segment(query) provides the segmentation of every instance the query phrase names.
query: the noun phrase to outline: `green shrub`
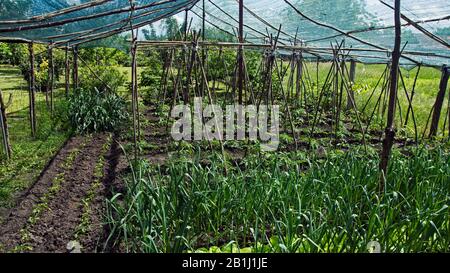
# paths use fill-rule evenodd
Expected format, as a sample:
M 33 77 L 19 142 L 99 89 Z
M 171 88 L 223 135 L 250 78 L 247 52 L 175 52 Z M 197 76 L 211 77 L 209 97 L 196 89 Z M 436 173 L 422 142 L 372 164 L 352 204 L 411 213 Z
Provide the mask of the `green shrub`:
M 161 87 L 162 67 L 159 62 L 155 62 L 154 64 L 148 67 L 143 71 L 141 73 L 140 81 L 140 85 L 147 88 L 143 89 L 142 95 L 144 103 L 148 105 L 152 100 L 154 98 L 158 95 Z
M 113 93 L 117 92 L 119 88 L 125 84 L 126 80 L 125 74 L 120 72 L 117 68 L 108 66 L 94 66 L 89 68 L 85 67 L 80 67 L 80 87 L 85 90 L 94 90 L 96 89 L 102 92 L 105 91 L 113 92 Z
M 95 88 L 91 90 L 79 89 L 69 98 L 69 119 L 76 132 L 80 134 L 92 132 L 111 131 L 118 130 L 128 119 L 128 114 L 126 111 L 126 103 L 124 99 L 115 93 L 111 92 L 101 92 Z
M 9 63 L 11 63 L 12 53 L 8 45 L 9 44 L 4 43 L 0 43 L 0 63 L 4 64 Z

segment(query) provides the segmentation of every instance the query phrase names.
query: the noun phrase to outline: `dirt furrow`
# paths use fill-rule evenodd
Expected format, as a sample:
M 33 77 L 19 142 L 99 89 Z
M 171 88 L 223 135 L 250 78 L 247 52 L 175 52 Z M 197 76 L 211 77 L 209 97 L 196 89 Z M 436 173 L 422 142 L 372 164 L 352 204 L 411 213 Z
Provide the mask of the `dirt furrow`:
M 74 239 L 74 234 L 80 222 L 83 211 L 83 199 L 89 190 L 94 179 L 94 171 L 103 146 L 107 138 L 106 134 L 95 135 L 90 142 L 80 153 L 78 157 L 73 164 L 73 166 L 69 171 L 65 173 L 63 182 L 60 189 L 52 200 L 48 203 L 48 208 L 34 225 L 29 229 L 30 237 L 30 244 L 33 252 L 66 252 L 67 243 Z
M 21 238 L 20 232 L 26 225 L 28 220 L 43 196 L 48 193 L 50 187 L 52 186 L 53 180 L 58 174 L 65 171 L 64 163 L 67 157 L 77 149 L 83 141 L 85 137 L 72 137 L 67 143 L 59 152 L 48 166 L 42 173 L 40 177 L 33 185 L 30 189 L 23 193 L 22 197 L 18 199 L 17 206 L 10 211 L 2 225 L 0 227 L 0 252 L 12 251 L 14 247 L 20 244 Z

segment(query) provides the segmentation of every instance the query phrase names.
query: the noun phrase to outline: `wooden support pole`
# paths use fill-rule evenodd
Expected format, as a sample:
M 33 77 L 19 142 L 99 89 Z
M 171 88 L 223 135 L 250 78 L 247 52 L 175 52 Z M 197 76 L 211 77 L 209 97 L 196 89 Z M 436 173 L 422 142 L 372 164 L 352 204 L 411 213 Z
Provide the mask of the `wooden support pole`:
M 29 77 L 29 113 L 31 129 L 31 135 L 34 139 L 36 136 L 36 125 L 37 127 L 35 108 L 35 59 L 33 43 L 29 43 L 29 60 L 30 64 Z
M 409 105 L 406 116 L 405 122 L 404 126 L 408 125 L 409 118 L 410 114 L 411 113 L 413 109 L 412 110 L 412 105 L 415 94 L 415 90 L 419 74 L 420 74 L 421 66 L 419 64 L 417 72 L 415 76 L 411 93 L 411 97 L 410 99 L 411 103 Z
M 45 88 L 45 98 L 47 109 L 51 108 L 50 107 L 49 103 L 49 99 L 50 85 L 49 86 L 50 80 L 50 73 L 51 75 L 50 67 L 49 58 L 50 60 L 51 48 L 49 44 L 47 52 L 47 66 L 48 64 L 47 71 L 47 80 Z M 42 91 L 44 91 L 43 90 L 39 90 Z M 42 89 L 42 87 L 40 88 Z
M 394 121 L 395 115 L 397 94 L 398 84 L 398 73 L 400 56 L 401 36 L 400 2 L 400 0 L 395 0 L 394 18 L 395 20 L 395 44 L 394 49 L 392 55 L 392 62 L 390 74 L 390 88 L 388 108 L 387 124 L 385 130 L 385 134 L 383 142 L 383 147 L 380 160 L 380 169 L 381 173 L 379 187 L 379 192 L 383 193 L 385 189 L 385 184 L 389 159 L 395 136 Z
M 138 145 L 138 134 L 140 134 L 139 122 L 139 118 L 137 86 L 137 52 L 138 28 L 135 32 L 133 25 L 133 21 L 130 19 L 131 39 L 131 49 L 130 51 L 132 59 L 131 68 L 131 80 L 132 102 L 132 114 L 133 130 L 134 152 L 134 160 L 137 161 L 139 156 Z M 130 0 L 131 16 L 133 16 L 136 6 L 133 0 Z
M 186 9 L 185 11 L 184 24 L 184 34 L 183 41 L 187 41 L 188 31 L 188 22 L 189 10 Z
M 353 58 L 350 62 L 350 69 L 349 76 L 350 84 L 350 88 L 347 99 L 347 104 L 346 109 L 348 110 L 352 109 L 352 100 L 355 101 L 353 86 L 354 86 L 356 75 L 356 62 Z
M 434 109 L 430 128 L 430 132 L 429 137 L 432 138 L 436 136 L 437 134 L 440 119 L 441 113 L 446 91 L 449 78 L 449 68 L 444 66 L 442 70 L 442 74 L 438 92 L 434 106 Z
M 53 52 L 53 48 L 50 46 L 49 45 L 48 52 L 48 78 L 47 95 L 47 97 L 49 92 L 50 94 L 50 110 L 52 115 L 53 115 L 54 107 L 53 95 L 54 89 L 54 65 Z
M 9 160 L 11 156 L 11 148 L 9 140 L 9 134 L 7 122 L 6 111 L 6 107 L 2 96 L 2 92 L 0 89 L 0 128 L 2 135 L 2 142 L 3 144 L 6 157 Z
M 206 26 L 205 19 L 206 15 L 205 4 L 205 0 L 203 0 L 202 5 L 203 3 L 202 10 L 202 41 L 205 41 L 206 39 Z M 206 48 L 202 47 L 202 64 L 205 65 L 205 69 L 207 72 L 206 67 L 207 66 L 206 59 L 206 54 L 205 49 Z M 201 85 L 201 96 L 204 96 L 205 86 L 206 83 L 202 76 Z
M 303 55 L 301 52 L 298 57 L 297 55 L 297 62 L 296 81 L 296 102 L 298 102 L 301 98 L 301 86 L 303 75 Z M 306 105 L 306 100 L 305 102 L 305 107 Z M 301 106 L 301 103 L 300 104 Z
M 75 46 L 73 49 L 73 86 L 74 90 L 78 89 L 79 87 L 79 81 L 78 64 L 78 46 Z
M 131 82 L 132 100 L 132 110 L 133 130 L 134 152 L 134 159 L 137 160 L 138 158 L 138 143 L 137 130 L 138 132 L 137 123 L 137 116 L 138 114 L 136 108 L 137 110 L 137 81 L 136 83 L 137 76 L 136 78 L 137 72 L 137 60 L 136 56 L 137 48 L 136 38 L 134 32 L 135 31 L 132 31 L 132 35 L 133 35 L 131 47 L 132 67 L 132 78 Z
M 242 105 L 243 99 L 243 88 L 244 74 L 243 53 L 243 47 L 244 46 L 240 45 L 238 51 L 238 88 L 239 104 Z M 244 25 L 243 12 L 244 8 L 243 3 L 244 0 L 239 0 L 239 43 L 244 43 L 244 38 L 243 29 Z
M 70 84 L 70 66 L 69 53 L 69 49 L 67 46 L 65 49 L 65 93 L 67 98 L 69 96 Z
M 448 118 L 448 138 L 450 141 L 450 92 L 448 92 L 448 104 L 447 108 L 448 114 L 447 120 Z

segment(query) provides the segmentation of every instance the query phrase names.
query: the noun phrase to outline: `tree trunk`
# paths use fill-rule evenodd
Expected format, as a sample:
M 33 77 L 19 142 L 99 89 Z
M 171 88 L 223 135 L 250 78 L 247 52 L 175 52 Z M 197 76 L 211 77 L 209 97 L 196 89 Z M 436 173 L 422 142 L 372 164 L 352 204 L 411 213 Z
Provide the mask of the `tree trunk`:
M 391 81 L 390 82 L 390 89 L 388 109 L 387 124 L 385 131 L 385 136 L 383 142 L 383 149 L 381 154 L 380 163 L 380 168 L 381 174 L 379 188 L 380 193 L 383 193 L 385 188 L 385 184 L 389 159 L 395 136 L 394 123 L 396 104 L 398 84 L 398 72 L 400 55 L 401 37 L 400 5 L 400 0 L 395 0 L 395 44 L 394 49 L 392 55 L 392 64 L 390 74 Z
M 443 67 L 442 71 L 442 75 L 440 83 L 439 90 L 434 106 L 434 110 L 431 124 L 429 137 L 431 138 L 436 136 L 437 134 L 439 123 L 441 113 L 447 87 L 447 85 L 449 77 L 449 72 L 448 67 Z

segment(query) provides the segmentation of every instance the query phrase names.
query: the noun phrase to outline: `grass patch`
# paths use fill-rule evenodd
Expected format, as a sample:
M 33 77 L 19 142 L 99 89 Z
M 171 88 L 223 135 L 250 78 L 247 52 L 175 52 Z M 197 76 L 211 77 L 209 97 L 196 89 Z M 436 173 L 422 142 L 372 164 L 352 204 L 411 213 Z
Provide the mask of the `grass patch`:
M 30 228 L 37 223 L 40 217 L 45 210 L 49 209 L 48 205 L 52 199 L 60 190 L 65 178 L 65 172 L 60 172 L 54 179 L 51 186 L 48 190 L 39 200 L 38 204 L 34 207 L 25 227 L 20 230 L 21 238 L 21 243 L 12 250 L 12 252 L 16 252 L 31 251 L 32 247 L 29 245 L 29 241 L 31 238 Z M 88 141 L 88 139 L 78 148 L 73 150 L 65 160 L 62 166 L 64 170 L 68 170 L 72 167 L 74 162 L 78 156 L 81 151 Z
M 0 88 L 4 94 L 4 98 L 8 99 L 9 93 L 13 93 L 13 102 L 8 110 L 8 121 L 12 151 L 12 158 L 7 162 L 0 157 L 0 207 L 8 208 L 14 205 L 14 200 L 17 193 L 29 188 L 32 182 L 36 180 L 45 166 L 62 146 L 71 134 L 71 130 L 68 126 L 66 114 L 66 104 L 63 90 L 58 89 L 55 93 L 55 113 L 53 118 L 48 110 L 45 100 L 45 94 L 41 93 L 36 93 L 37 125 L 37 137 L 32 139 L 28 111 L 28 93 L 25 81 L 16 73 L 20 73 L 18 69 L 8 66 L 0 66 L 0 73 L 2 76 L 0 79 Z M 4 78 L 5 73 L 10 73 L 7 75 L 14 78 Z

